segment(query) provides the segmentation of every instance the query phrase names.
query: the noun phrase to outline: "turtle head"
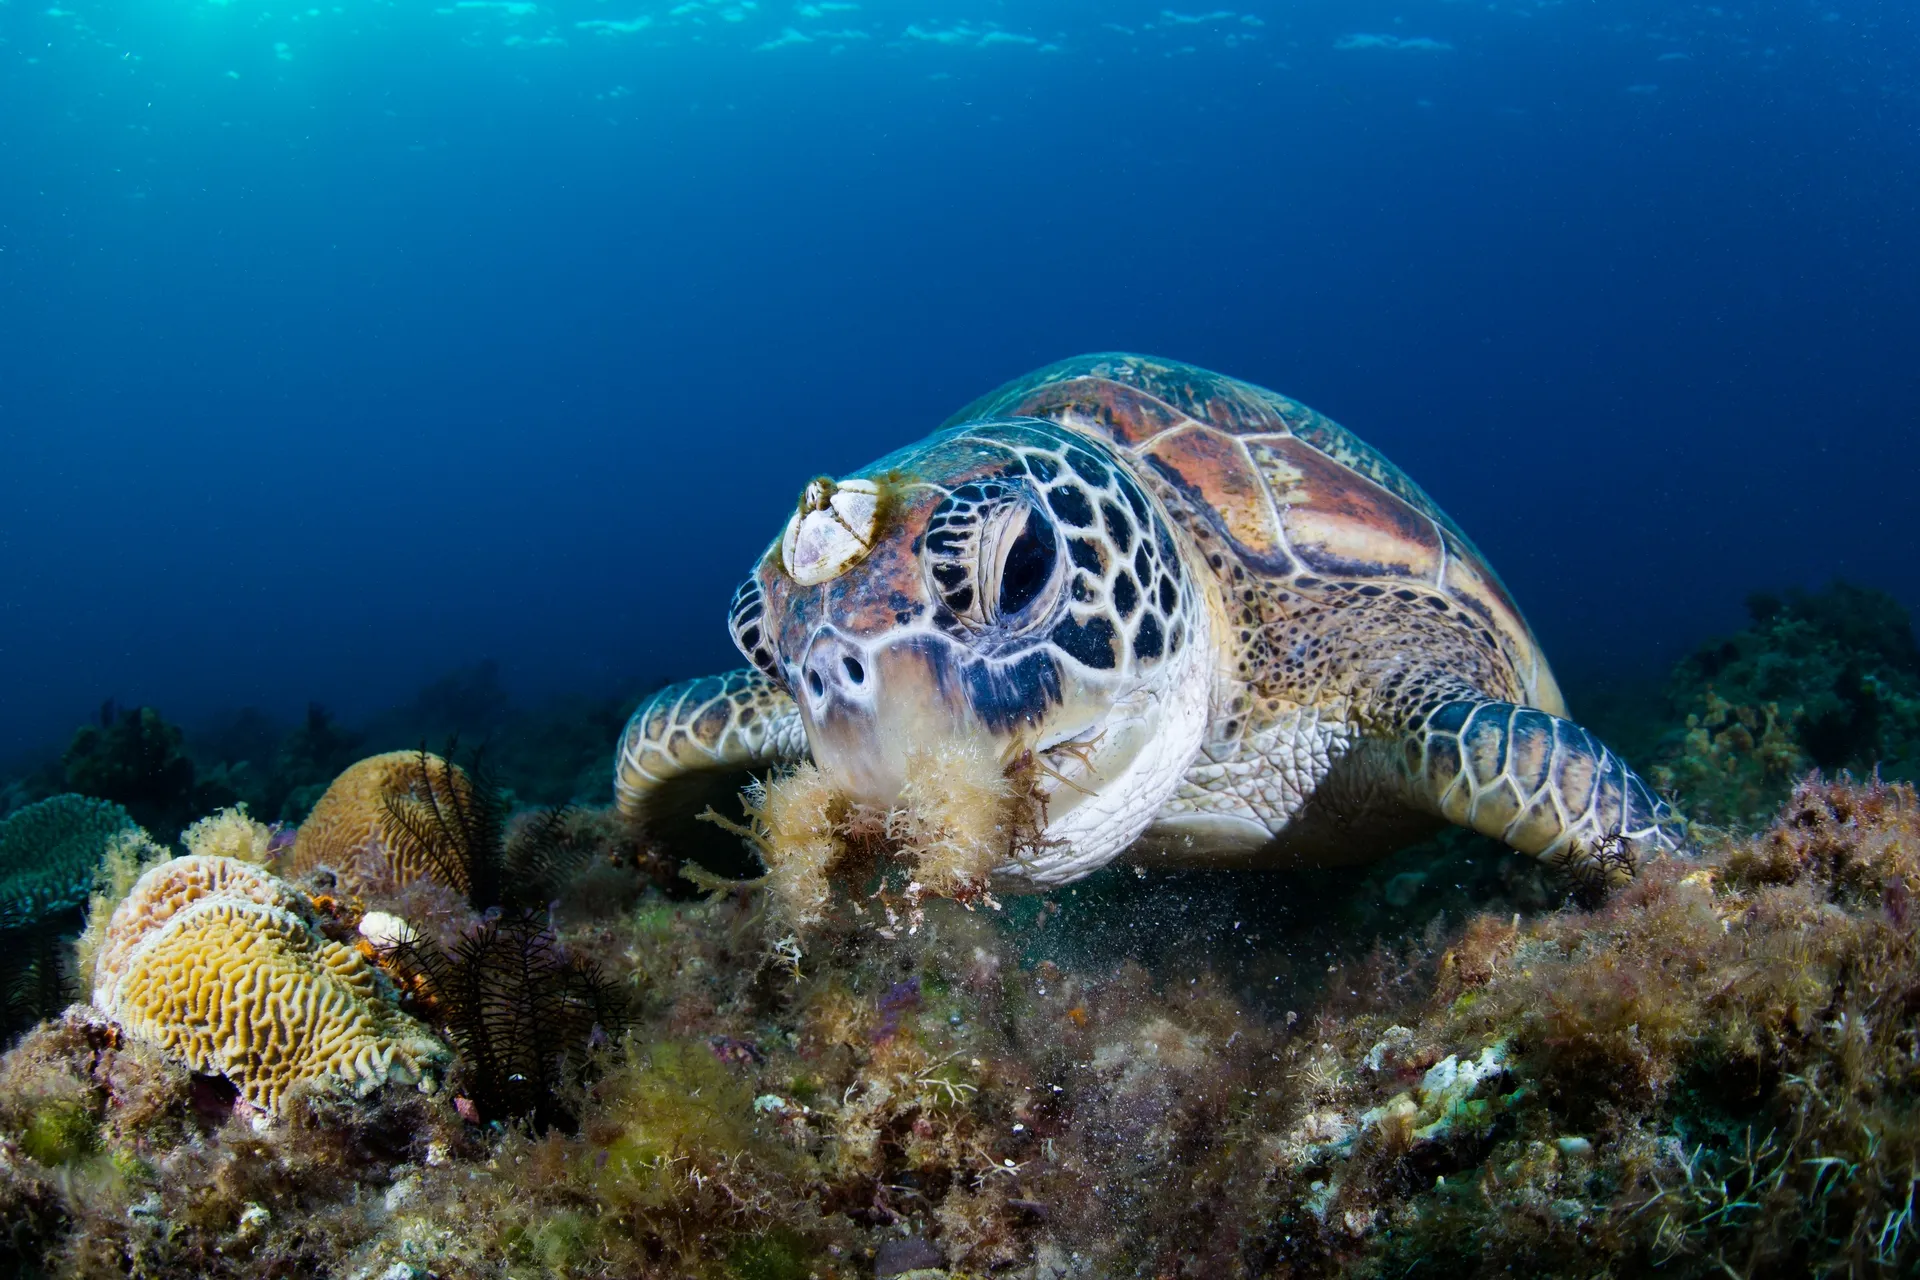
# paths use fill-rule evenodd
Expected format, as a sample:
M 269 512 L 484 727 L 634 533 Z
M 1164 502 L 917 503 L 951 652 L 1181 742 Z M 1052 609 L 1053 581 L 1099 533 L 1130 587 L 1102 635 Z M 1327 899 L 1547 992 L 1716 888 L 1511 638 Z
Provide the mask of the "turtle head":
M 1180 557 L 1167 514 L 1112 445 L 1071 428 L 1031 418 L 971 423 L 942 431 L 843 480 L 818 479 L 808 484 L 784 530 L 734 597 L 731 620 L 735 641 L 753 664 L 790 691 L 799 706 L 814 759 L 838 786 L 865 802 L 889 804 L 902 788 L 907 749 L 966 738 L 1011 765 L 1029 751 L 1038 762 L 1050 843 L 1027 873 L 1043 883 L 1072 878 L 1114 857 L 1140 833 L 1173 791 L 1201 743 L 1211 678 L 1208 606 Z

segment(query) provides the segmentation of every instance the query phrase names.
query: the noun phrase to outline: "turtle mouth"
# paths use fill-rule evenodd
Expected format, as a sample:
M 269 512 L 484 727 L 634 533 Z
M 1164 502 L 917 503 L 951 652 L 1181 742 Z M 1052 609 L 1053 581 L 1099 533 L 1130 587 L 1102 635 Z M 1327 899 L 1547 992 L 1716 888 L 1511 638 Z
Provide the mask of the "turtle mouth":
M 1058 794 L 1063 801 L 1069 796 L 1091 795 L 1095 788 L 1100 761 L 1097 753 L 1107 731 L 1104 722 L 1097 722 L 1081 728 L 1056 732 L 1041 738 L 1032 748 L 1034 757 L 1041 765 L 1041 777 L 1034 786 L 1042 798 L 1050 802 Z
M 1038 766 L 1031 784 L 1053 815 L 1063 812 L 1097 789 L 1100 778 L 1122 763 L 1108 758 L 1110 706 L 1102 698 L 1063 696 L 1056 679 L 1010 680 L 1005 669 L 988 668 L 951 644 L 924 636 L 884 643 L 865 642 L 829 626 L 817 632 L 800 667 L 795 693 L 815 761 L 850 799 L 877 806 L 892 806 L 905 785 L 907 756 L 948 743 L 962 743 L 999 761 L 1011 776 L 1027 760 Z

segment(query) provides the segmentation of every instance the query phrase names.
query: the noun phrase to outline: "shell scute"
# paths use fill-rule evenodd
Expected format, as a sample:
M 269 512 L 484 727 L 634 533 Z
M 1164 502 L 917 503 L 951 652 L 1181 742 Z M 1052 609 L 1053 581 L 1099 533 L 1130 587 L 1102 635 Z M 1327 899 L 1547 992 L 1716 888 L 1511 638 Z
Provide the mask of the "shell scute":
M 1459 531 L 1438 504 L 1380 452 L 1345 428 L 1311 409 L 1289 402 L 1297 412 L 1288 416 L 1293 435 L 1334 461 L 1364 476 L 1459 536 Z
M 1433 521 L 1399 496 L 1298 439 L 1282 438 L 1248 441 L 1247 450 L 1271 487 L 1289 546 L 1307 567 L 1322 574 L 1366 577 L 1389 576 L 1434 581 L 1441 575 L 1442 538 Z
M 1186 512 L 1178 517 L 1197 541 L 1193 550 L 1239 597 L 1248 587 L 1242 575 L 1264 578 L 1272 591 L 1282 579 L 1313 595 L 1329 580 L 1406 584 L 1405 604 L 1456 618 L 1485 650 L 1504 654 L 1533 702 L 1549 710 L 1564 709 L 1558 689 L 1520 610 L 1476 546 L 1428 494 L 1371 445 L 1309 407 L 1267 389 L 1184 364 L 1125 353 L 1100 353 L 1059 362 L 990 393 L 949 420 L 949 425 L 1004 415 L 1038 416 L 1105 437 L 1140 459 L 1144 469 L 1176 491 Z
M 1138 388 L 1105 378 L 1076 377 L 1029 387 L 1025 384 L 1007 394 L 995 396 L 963 412 L 967 416 L 990 417 L 1009 415 L 1046 418 L 1109 437 L 1131 449 L 1158 435 L 1186 424 L 1190 417 Z
M 1199 509 L 1206 512 L 1248 564 L 1265 572 L 1287 572 L 1291 566 L 1279 529 L 1275 524 L 1273 503 L 1254 462 L 1236 439 L 1213 429 L 1191 426 L 1161 436 L 1141 453 L 1151 467 Z
M 1471 542 L 1451 529 L 1445 531 L 1448 555 L 1444 585 L 1455 602 L 1465 606 L 1489 624 L 1505 629 L 1513 629 L 1521 614 L 1497 575 L 1488 568 Z

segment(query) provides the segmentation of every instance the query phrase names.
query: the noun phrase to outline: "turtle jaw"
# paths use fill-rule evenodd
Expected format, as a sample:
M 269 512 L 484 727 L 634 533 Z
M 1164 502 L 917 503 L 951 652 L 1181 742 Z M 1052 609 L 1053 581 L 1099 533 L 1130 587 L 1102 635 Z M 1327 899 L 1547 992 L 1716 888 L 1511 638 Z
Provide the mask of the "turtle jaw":
M 1001 667 L 942 637 L 920 632 L 896 637 L 857 638 L 829 624 L 815 631 L 801 663 L 795 694 L 814 760 L 849 799 L 882 807 L 894 804 L 905 784 L 908 755 L 962 742 L 1009 766 L 1025 749 L 1098 734 L 1099 706 L 1063 705 L 1058 664 L 1042 651 Z
M 1006 666 L 991 665 L 970 650 L 925 633 L 889 640 L 859 640 L 827 625 L 815 633 L 801 666 L 796 694 L 814 760 L 849 800 L 890 808 L 901 796 L 909 754 L 959 742 L 984 751 L 1011 770 L 1031 751 L 1045 826 L 1043 846 L 1023 851 L 995 872 L 1009 887 L 1051 885 L 1078 879 L 1114 859 L 1138 837 L 1172 795 L 1200 747 L 1207 718 L 1211 676 L 1204 618 L 1197 641 L 1150 678 L 1118 689 L 1065 674 L 1057 655 L 1043 648 Z
M 928 746 L 965 735 L 969 728 L 960 709 L 944 695 L 939 667 L 924 660 L 918 646 L 863 643 L 828 626 L 816 633 L 803 660 L 797 699 L 813 759 L 840 791 L 857 802 L 886 808 L 895 802 L 905 782 L 904 761 L 911 747 Z
M 1195 641 L 1157 670 L 1155 676 L 1112 699 L 1091 741 L 1065 742 L 1042 754 L 1063 776 L 1050 802 L 1045 846 L 1020 864 L 998 868 L 1000 874 L 1027 887 L 1042 888 L 1076 881 L 1117 858 L 1141 836 L 1175 794 L 1201 750 L 1209 720 L 1213 680 L 1209 613 L 1201 609 L 1191 618 Z

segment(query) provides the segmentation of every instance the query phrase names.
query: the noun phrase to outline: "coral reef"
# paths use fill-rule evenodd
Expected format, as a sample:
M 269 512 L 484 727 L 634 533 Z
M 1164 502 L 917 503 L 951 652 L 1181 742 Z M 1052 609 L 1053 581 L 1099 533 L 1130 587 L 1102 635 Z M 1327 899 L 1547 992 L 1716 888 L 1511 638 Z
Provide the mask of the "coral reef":
M 128 711 L 109 700 L 93 721 L 77 730 L 65 760 L 57 750 L 1 764 L 0 814 L 67 790 L 118 800 L 169 842 L 185 822 L 221 805 L 245 801 L 251 812 L 273 822 L 300 823 L 335 778 L 371 747 L 388 749 L 484 733 L 495 770 L 518 804 L 603 804 L 608 794 L 612 747 L 637 697 L 631 694 L 557 696 L 532 707 L 508 702 L 496 665 L 485 662 L 431 682 L 411 703 L 349 730 L 318 703 L 309 703 L 304 718 L 291 727 L 253 706 L 212 715 L 183 733 L 150 708 Z
M 169 841 L 196 816 L 233 802 L 237 797 L 221 780 L 200 778 L 193 761 L 185 752 L 182 730 L 164 720 L 152 707 L 121 710 L 110 702 L 102 707 L 98 723 L 78 729 L 61 762 L 66 787 L 71 791 L 121 803 L 142 827 Z
M 226 1077 L 249 1103 L 270 1111 L 280 1110 L 295 1087 L 347 1087 L 363 1094 L 387 1082 L 428 1080 L 445 1051 L 423 1028 L 398 1012 L 388 986 L 364 952 L 325 937 L 302 894 L 250 863 L 216 856 L 192 855 L 163 862 L 145 873 L 111 914 L 92 972 L 94 1005 L 134 1040 L 151 1045 L 194 1070 Z
M 290 730 L 256 708 L 243 708 L 212 720 L 187 733 L 186 746 L 197 767 L 232 790 L 253 812 L 281 822 L 297 823 L 309 813 L 333 778 L 356 759 L 364 735 L 343 729 L 322 705 L 310 702 L 303 719 Z
M 1909 619 L 1894 599 L 1884 593 L 1837 582 L 1822 591 L 1755 595 L 1748 600 L 1751 625 L 1732 637 L 1704 645 L 1677 666 L 1668 684 L 1667 700 L 1684 727 L 1654 750 L 1655 783 L 1680 796 L 1696 819 L 1739 826 L 1762 821 L 1785 797 L 1796 778 L 1813 768 L 1867 772 L 1881 766 L 1890 777 L 1911 778 L 1920 754 L 1920 654 Z
M 558 696 L 535 706 L 515 705 L 505 690 L 498 664 L 485 661 L 453 671 L 427 685 L 406 705 L 376 717 L 364 727 L 367 739 L 373 743 L 398 745 L 444 741 L 456 737 L 487 741 L 493 767 L 521 804 L 603 803 L 607 799 L 613 746 L 639 694 L 614 696 Z
M 242 803 L 197 821 L 182 831 L 181 840 L 191 855 L 227 858 L 263 866 L 271 864 L 277 854 L 275 829 L 252 819 L 248 813 L 246 804 Z
M 64 955 L 66 942 L 80 929 L 80 915 L 94 884 L 95 870 L 113 845 L 145 837 L 123 807 L 106 801 L 67 793 L 24 806 L 0 820 L 0 1045 L 38 1018 L 57 1013 L 73 995 Z
M 376 942 L 384 966 L 402 981 L 415 1010 L 446 1034 L 458 1051 L 461 1071 L 455 1087 L 480 1120 L 524 1118 L 539 1132 L 556 1125 L 571 1127 L 576 1119 L 564 1094 L 583 1077 L 583 1060 L 595 1043 L 604 1044 L 624 1031 L 630 1018 L 627 1000 L 594 963 L 568 953 L 542 921 L 525 915 L 484 920 L 447 948 L 404 924 Z M 370 916 L 362 922 L 361 933 L 374 938 Z
M 746 831 L 770 868 L 762 882 L 682 881 L 607 809 L 525 810 L 470 763 L 402 751 L 358 812 L 386 843 L 370 862 L 313 860 L 297 885 L 269 876 L 286 836 L 235 808 L 186 827 L 178 860 L 130 826 L 91 855 L 92 926 L 69 963 L 120 1017 L 81 1004 L 27 1032 L 0 1063 L 0 1274 L 353 1278 L 635 1276 L 729 1280 L 1476 1275 L 1887 1276 L 1920 1272 L 1920 897 L 1920 802 L 1913 794 L 1915 655 L 1906 619 L 1881 596 L 1839 588 L 1755 602 L 1753 626 L 1681 665 L 1669 694 L 1692 720 L 1657 746 L 1668 784 L 1726 830 L 1696 859 L 1655 860 L 1606 901 L 1579 901 L 1553 872 L 1458 831 L 1368 868 L 1264 875 L 1113 868 L 1073 887 L 996 902 L 989 875 L 1034 838 L 1031 762 L 926 757 L 895 810 L 850 806 L 815 772 L 773 779 L 752 797 Z M 526 726 L 480 669 L 409 711 Z M 312 1070 L 328 1040 L 268 1024 L 309 1009 L 374 1019 L 371 1039 L 342 1031 L 336 1068 Z M 268 971 L 336 994 L 274 1003 Z M 566 773 L 591 756 L 556 718 Z M 270 735 L 251 723 L 224 750 L 262 753 Z M 204 1007 L 265 1020 L 180 1017 L 202 995 Z M 397 1070 L 441 1088 L 377 1088 Z M 1809 774 L 1812 764 L 1858 769 L 1866 781 Z
M 126 810 L 117 804 L 77 795 L 61 795 L 21 808 L 0 822 L 0 931 L 83 906 L 92 887 L 95 870 L 111 842 L 137 826 Z

